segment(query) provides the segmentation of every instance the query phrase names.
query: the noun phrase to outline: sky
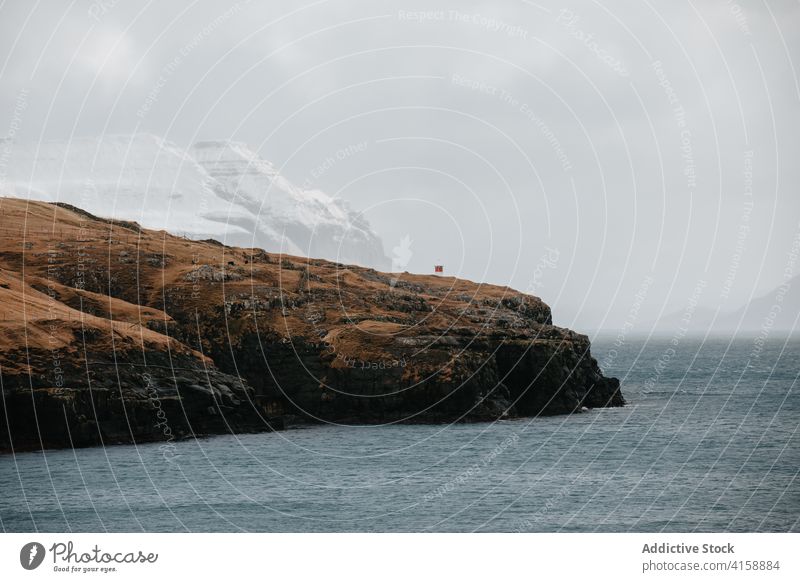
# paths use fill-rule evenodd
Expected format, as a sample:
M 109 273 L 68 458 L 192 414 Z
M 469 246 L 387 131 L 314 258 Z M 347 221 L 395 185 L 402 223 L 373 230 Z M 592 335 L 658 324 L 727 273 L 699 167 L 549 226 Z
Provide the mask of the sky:
M 0 3 L 0 133 L 15 143 L 109 134 L 153 133 L 186 147 L 198 140 L 229 139 L 246 142 L 293 181 L 344 199 L 367 218 L 383 240 L 387 256 L 399 252 L 408 271 L 427 273 L 441 263 L 447 274 L 511 287 L 540 296 L 553 307 L 555 323 L 580 330 L 647 329 L 647 323 L 694 305 L 731 310 L 800 273 L 800 262 L 795 263 L 800 224 L 800 2 L 663 1 L 577 2 L 360 1 L 176 2 L 91 1 L 41 2 L 13 0 Z

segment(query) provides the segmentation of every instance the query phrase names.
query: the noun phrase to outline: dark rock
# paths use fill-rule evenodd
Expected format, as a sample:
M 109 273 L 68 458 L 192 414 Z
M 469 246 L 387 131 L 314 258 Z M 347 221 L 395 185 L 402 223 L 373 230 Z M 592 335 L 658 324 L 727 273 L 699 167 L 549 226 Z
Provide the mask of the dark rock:
M 20 253 L 19 236 L 0 232 L 0 298 L 6 309 L 0 355 L 3 400 L 0 415 L 0 451 L 172 440 L 198 435 L 278 430 L 297 422 L 371 423 L 488 421 L 523 416 L 566 414 L 593 407 L 624 406 L 618 379 L 604 377 L 591 353 L 588 337 L 553 325 L 551 310 L 541 299 L 511 289 L 444 277 L 382 273 L 360 267 L 294 257 L 271 258 L 264 252 L 193 241 L 95 217 L 72 207 L 4 200 L 5 216 L 39 234 L 26 236 L 37 248 L 59 249 L 51 253 Z M 130 257 L 134 264 L 108 260 L 108 247 L 86 245 L 83 239 L 110 243 L 108 231 L 118 226 L 137 233 L 130 241 L 113 243 L 115 257 Z M 72 233 L 55 239 L 54 232 Z

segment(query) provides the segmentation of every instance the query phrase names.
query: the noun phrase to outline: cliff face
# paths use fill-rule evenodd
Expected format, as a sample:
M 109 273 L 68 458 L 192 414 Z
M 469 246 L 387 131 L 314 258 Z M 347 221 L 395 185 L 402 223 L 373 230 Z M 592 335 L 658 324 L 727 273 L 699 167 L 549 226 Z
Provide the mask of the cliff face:
M 256 249 L 225 247 L 213 241 L 199 242 L 98 218 L 72 207 L 0 198 L 0 327 L 3 339 L 0 354 L 4 410 L 0 418 L 0 449 L 177 439 L 184 435 L 279 429 L 287 419 L 349 423 L 469 421 L 573 412 L 581 408 L 623 405 L 618 380 L 604 377 L 590 353 L 587 337 L 552 325 L 550 309 L 539 299 L 510 289 L 445 277 L 389 274 L 331 262 L 275 255 Z

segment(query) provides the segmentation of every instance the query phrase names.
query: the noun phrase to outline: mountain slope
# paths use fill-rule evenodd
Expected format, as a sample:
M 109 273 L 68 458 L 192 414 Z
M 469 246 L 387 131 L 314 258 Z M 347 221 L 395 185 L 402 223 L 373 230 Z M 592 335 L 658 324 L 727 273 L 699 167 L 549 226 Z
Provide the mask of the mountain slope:
M 4 409 L 0 415 L 0 450 L 165 439 L 165 426 L 171 436 L 270 429 L 292 419 L 342 423 L 446 422 L 569 413 L 587 407 L 623 405 L 618 380 L 604 377 L 591 355 L 588 337 L 552 325 L 550 308 L 539 299 L 506 287 L 478 284 L 449 277 L 387 274 L 367 268 L 267 253 L 259 249 L 228 247 L 213 241 L 191 241 L 130 223 L 98 218 L 78 208 L 0 197 L 0 304 L 2 331 L 0 362 Z
M 195 143 L 190 153 L 215 181 L 223 186 L 219 194 L 233 206 L 243 208 L 256 218 L 256 224 L 261 226 L 262 239 L 250 241 L 248 245 L 279 251 L 281 236 L 286 237 L 292 245 L 283 252 L 305 256 L 322 258 L 380 268 L 385 262 L 381 242 L 364 219 L 349 209 L 343 201 L 335 199 L 318 190 L 309 191 L 296 187 L 278 173 L 272 164 L 262 159 L 243 143 L 220 141 Z M 266 244 L 267 236 L 272 238 L 272 244 Z M 223 216 L 217 218 L 228 220 Z
M 242 144 L 233 142 L 200 142 L 188 151 L 153 135 L 138 134 L 129 136 L 109 136 L 45 142 L 31 146 L 12 145 L 4 194 L 37 200 L 66 202 L 102 216 L 135 221 L 148 228 L 160 229 L 197 238 L 211 238 L 230 244 L 259 247 L 275 252 L 318 257 L 376 267 L 386 264 L 381 241 L 363 218 L 348 208 L 345 202 L 318 191 L 306 191 L 291 184 L 269 163 Z

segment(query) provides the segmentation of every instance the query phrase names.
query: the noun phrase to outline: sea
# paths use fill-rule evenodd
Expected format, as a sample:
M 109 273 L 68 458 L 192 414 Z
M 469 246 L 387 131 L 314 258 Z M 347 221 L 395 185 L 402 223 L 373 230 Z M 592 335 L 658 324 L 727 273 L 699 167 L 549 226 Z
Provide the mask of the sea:
M 477 424 L 354 426 L 321 425 L 272 433 L 217 436 L 179 442 L 168 450 L 158 443 L 0 455 L 0 528 L 7 532 L 723 532 L 800 531 L 800 455 L 798 375 L 800 371 L 800 341 L 793 339 L 735 339 L 598 337 L 592 350 L 607 374 L 620 378 L 628 406 L 554 417 L 530 418 Z

